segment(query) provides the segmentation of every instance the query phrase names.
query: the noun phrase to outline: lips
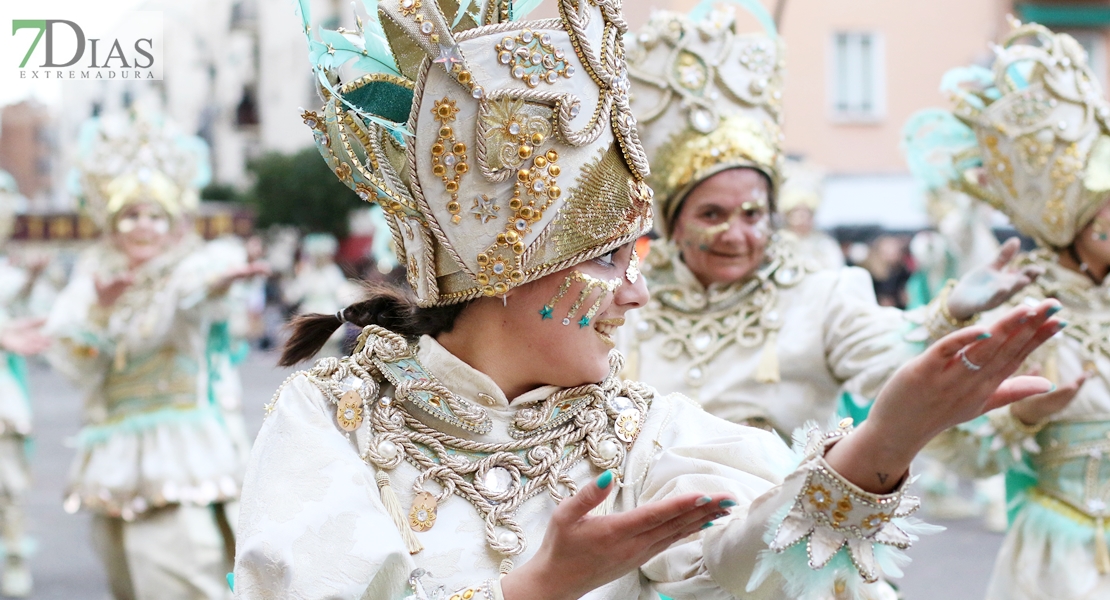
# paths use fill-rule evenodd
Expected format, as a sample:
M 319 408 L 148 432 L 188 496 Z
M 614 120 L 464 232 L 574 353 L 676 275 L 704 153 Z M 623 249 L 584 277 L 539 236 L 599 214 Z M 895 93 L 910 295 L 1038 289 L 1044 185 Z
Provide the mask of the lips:
M 622 318 L 610 318 L 606 319 L 600 319 L 595 322 L 594 327 L 594 331 L 602 341 L 611 347 L 615 347 L 615 342 L 612 337 L 618 328 L 624 325 L 626 319 Z

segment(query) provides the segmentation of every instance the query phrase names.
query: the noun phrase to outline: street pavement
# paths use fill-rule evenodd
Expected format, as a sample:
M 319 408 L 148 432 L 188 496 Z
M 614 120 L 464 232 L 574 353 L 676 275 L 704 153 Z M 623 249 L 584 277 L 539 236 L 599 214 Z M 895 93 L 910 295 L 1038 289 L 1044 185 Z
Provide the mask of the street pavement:
M 108 597 L 105 577 L 89 542 L 89 519 L 86 514 L 68 515 L 62 509 L 61 500 L 73 451 L 67 443 L 79 430 L 81 398 L 74 388 L 44 365 L 33 362 L 30 366 L 30 382 L 35 410 L 35 436 L 32 463 L 35 480 L 27 505 L 30 534 L 37 543 L 37 553 L 32 560 L 35 588 L 32 598 L 39 600 L 100 600 Z M 978 600 L 983 597 L 994 556 L 1001 542 L 1001 535 L 984 532 L 977 520 L 940 522 L 948 528 L 946 532 L 922 539 L 910 552 L 914 561 L 899 584 L 907 600 Z M 264 406 L 290 371 L 273 367 L 277 355 L 254 352 L 242 367 L 246 420 L 252 436 L 261 425 Z

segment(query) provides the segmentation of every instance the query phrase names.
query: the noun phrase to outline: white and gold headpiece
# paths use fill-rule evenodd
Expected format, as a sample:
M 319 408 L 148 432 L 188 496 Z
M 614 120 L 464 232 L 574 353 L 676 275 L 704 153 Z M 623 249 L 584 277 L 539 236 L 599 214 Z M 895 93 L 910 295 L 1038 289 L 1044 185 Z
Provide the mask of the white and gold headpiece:
M 82 208 L 101 229 L 107 227 L 118 212 L 135 202 L 150 201 L 160 205 L 172 219 L 195 212 L 199 202 L 199 189 L 208 183 L 211 175 L 207 145 L 197 137 L 183 134 L 168 122 L 132 113 L 127 115 L 91 119 L 83 125 L 79 142 L 81 156 L 78 167 Z
M 783 70 L 783 48 L 765 11 L 752 13 L 764 23 L 768 33 L 737 33 L 734 14 L 700 7 L 688 15 L 657 11 L 629 45 L 629 72 L 632 83 L 632 109 L 640 123 L 641 136 L 654 172 L 649 182 L 654 190 L 659 214 L 668 236 L 681 201 L 696 184 L 717 173 L 735 167 L 752 167 L 766 174 L 776 189 L 780 181 L 782 164 L 780 117 Z
M 776 207 L 779 212 L 785 215 L 795 208 L 804 207 L 815 213 L 822 201 L 823 190 L 826 173 L 820 166 L 810 162 L 790 159 L 785 162 L 784 171 L 784 179 L 776 199 Z
M 628 103 L 620 0 L 558 0 L 560 18 L 532 21 L 514 20 L 513 4 L 507 0 L 459 3 L 454 0 L 364 0 L 370 19 L 358 19 L 359 32 L 322 30 L 318 41 L 311 33 L 306 9 L 301 9 L 325 104 L 322 113 L 307 111 L 303 115 L 332 171 L 365 200 L 381 204 L 421 306 L 444 305 L 506 292 L 513 287 L 605 253 L 646 233 L 651 227 L 651 190 L 643 180 L 649 172 Z M 340 84 L 340 68 L 350 60 L 359 73 Z
M 1088 63 L 1083 47 L 1068 34 L 1055 34 L 1041 25 L 1012 22 L 1012 30 L 995 50 L 996 56 L 992 71 L 973 67 L 953 70 L 946 75 L 941 87 L 957 102 L 953 113 L 929 110 L 913 117 L 905 130 L 905 147 L 915 174 L 931 187 L 938 181 L 990 203 L 1008 216 L 1018 230 L 1053 248 L 1067 247 L 1110 196 L 1110 108 Z

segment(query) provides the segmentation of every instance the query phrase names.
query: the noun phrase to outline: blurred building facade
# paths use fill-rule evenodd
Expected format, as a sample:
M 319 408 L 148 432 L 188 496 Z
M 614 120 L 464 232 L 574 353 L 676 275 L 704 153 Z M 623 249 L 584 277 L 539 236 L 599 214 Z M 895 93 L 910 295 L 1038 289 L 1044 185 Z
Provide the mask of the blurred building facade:
M 214 183 L 244 188 L 249 182 L 247 166 L 250 159 L 268 151 L 291 152 L 312 144 L 311 134 L 299 118 L 299 108 L 318 104 L 302 35 L 291 3 L 271 0 L 198 0 L 176 3 L 151 0 L 137 9 L 162 10 L 164 26 L 164 81 L 155 82 L 133 81 L 64 82 L 65 110 L 58 130 L 65 139 L 76 139 L 80 126 L 88 118 L 103 111 L 115 112 L 131 106 L 162 112 L 188 132 L 194 132 L 208 142 L 212 155 Z M 314 13 L 330 20 L 341 10 L 350 11 L 349 4 L 334 0 L 313 2 Z M 71 166 L 76 158 L 70 148 L 64 161 Z
M 929 2 L 891 2 L 887 0 L 760 0 L 777 19 L 788 51 L 784 122 L 787 152 L 827 168 L 826 205 L 818 214 L 818 225 L 827 228 L 845 223 L 867 223 L 891 229 L 916 229 L 927 225 L 923 201 L 907 172 L 899 146 L 901 128 L 911 114 L 923 108 L 948 104 L 938 91 L 941 75 L 952 67 L 990 61 L 989 44 L 1005 33 L 1007 13 L 1072 33 L 1089 51 L 1092 64 L 1105 83 L 1109 78 L 1110 1 L 1047 0 L 1016 3 L 1012 0 L 933 0 Z M 302 33 L 290 3 L 283 0 L 197 0 L 177 3 L 149 0 L 138 9 L 163 10 L 165 81 L 64 81 L 64 107 L 47 133 L 35 132 L 35 124 L 50 116 L 43 107 L 17 105 L 3 111 L 4 132 L 0 136 L 0 167 L 13 172 L 31 202 L 57 210 L 74 207 L 62 181 L 76 160 L 72 143 L 82 123 L 92 115 L 136 105 L 163 111 L 188 131 L 196 132 L 211 145 L 215 183 L 243 188 L 250 183 L 246 165 L 251 158 L 268 151 L 292 152 L 312 144 L 311 134 L 299 118 L 299 109 L 318 105 Z M 639 28 L 656 8 L 687 12 L 698 0 L 625 0 L 624 9 L 631 28 Z M 352 8 L 346 0 L 312 0 L 311 5 L 316 22 L 353 27 Z M 556 16 L 555 2 L 543 2 L 532 18 Z M 756 20 L 741 15 L 742 28 L 757 30 Z M 50 148 L 45 160 L 39 160 L 41 148 Z M 25 155 L 17 148 L 37 148 Z
M 15 179 L 21 194 L 27 198 L 28 206 L 18 208 L 22 210 L 45 210 L 49 208 L 55 193 L 56 155 L 58 147 L 53 116 L 48 106 L 34 100 L 26 100 L 21 102 L 5 106 L 0 111 L 0 170 L 8 171 Z
M 818 225 L 827 228 L 847 223 L 880 225 L 888 229 L 915 229 L 928 225 L 923 199 L 908 173 L 899 144 L 903 125 L 915 111 L 949 103 L 938 91 L 942 75 L 951 68 L 972 64 L 988 65 L 991 58 L 990 46 L 1008 31 L 1006 15 L 1010 14 L 1073 34 L 1088 50 L 1092 66 L 1105 85 L 1110 76 L 1107 46 L 1110 39 L 1110 1 L 1038 0 L 1032 3 L 1009 0 L 931 0 L 927 3 L 878 0 L 759 0 L 776 19 L 786 46 L 786 82 L 784 101 L 784 127 L 787 152 L 825 167 L 828 171 L 824 208 L 818 214 Z M 631 28 L 640 27 L 656 9 L 687 11 L 699 4 L 698 0 L 625 0 L 624 9 Z M 741 26 L 751 31 L 759 28 L 753 18 L 741 17 Z M 550 2 L 536 12 L 545 17 L 556 15 Z

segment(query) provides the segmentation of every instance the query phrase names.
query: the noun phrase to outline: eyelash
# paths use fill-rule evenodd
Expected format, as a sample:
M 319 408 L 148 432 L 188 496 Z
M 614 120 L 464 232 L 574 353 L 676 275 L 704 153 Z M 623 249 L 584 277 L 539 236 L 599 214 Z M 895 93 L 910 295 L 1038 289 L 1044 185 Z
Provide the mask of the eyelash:
M 615 250 L 609 252 L 594 259 L 597 263 L 607 267 L 611 267 L 615 266 L 613 259 L 617 251 Z

